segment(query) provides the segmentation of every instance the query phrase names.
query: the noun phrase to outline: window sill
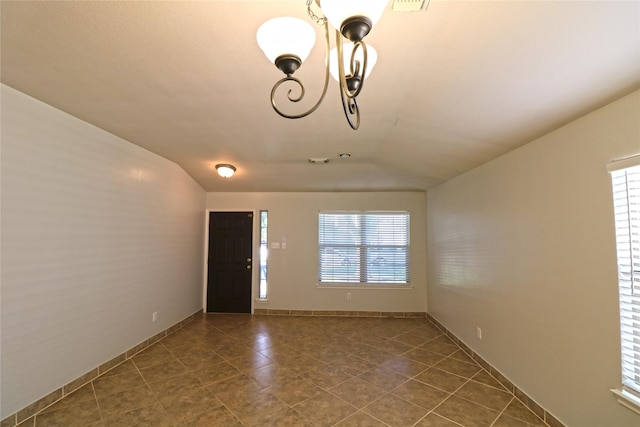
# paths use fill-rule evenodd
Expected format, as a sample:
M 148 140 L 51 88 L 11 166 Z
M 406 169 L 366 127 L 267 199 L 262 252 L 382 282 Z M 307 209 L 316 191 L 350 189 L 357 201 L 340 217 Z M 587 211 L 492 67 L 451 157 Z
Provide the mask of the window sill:
M 325 283 L 321 284 L 319 283 L 315 286 L 319 289 L 339 289 L 343 290 L 348 289 L 361 289 L 384 290 L 413 290 L 413 285 L 409 284 L 373 284 L 369 283 L 367 284 L 345 283 L 335 283 L 327 284 Z
M 640 399 L 632 395 L 624 390 L 616 389 L 611 389 L 611 392 L 617 396 L 618 403 L 627 408 L 640 415 Z
M 255 302 L 260 303 L 264 303 L 269 302 L 268 298 L 255 298 Z

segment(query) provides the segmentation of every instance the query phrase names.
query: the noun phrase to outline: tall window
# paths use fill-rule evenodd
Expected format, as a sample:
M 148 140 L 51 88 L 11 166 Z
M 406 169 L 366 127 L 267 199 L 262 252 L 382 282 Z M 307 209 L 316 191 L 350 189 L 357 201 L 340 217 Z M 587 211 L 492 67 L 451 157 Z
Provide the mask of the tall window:
M 622 385 L 621 390 L 613 390 L 619 397 L 619 402 L 640 414 L 640 155 L 610 164 L 609 167 L 612 177 L 614 202 L 619 294 L 620 310 Z
M 267 263 L 268 251 L 267 234 L 268 212 L 269 211 L 263 210 L 260 213 L 260 249 L 259 253 L 260 271 L 259 280 L 260 278 L 259 287 L 259 299 L 267 299 Z
M 319 212 L 318 248 L 319 252 L 319 284 L 389 284 L 404 285 L 409 284 L 409 235 L 410 216 L 408 212 Z

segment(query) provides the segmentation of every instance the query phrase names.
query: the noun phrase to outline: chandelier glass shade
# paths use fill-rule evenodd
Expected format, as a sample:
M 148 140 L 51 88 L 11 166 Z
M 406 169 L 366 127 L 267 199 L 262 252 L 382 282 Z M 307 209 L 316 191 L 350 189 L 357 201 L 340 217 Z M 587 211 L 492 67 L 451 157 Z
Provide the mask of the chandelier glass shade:
M 259 46 L 270 61 L 278 65 L 279 60 L 289 57 L 294 60 L 298 61 L 298 67 L 306 60 L 316 41 L 316 34 L 314 29 L 309 23 L 298 18 L 290 17 L 278 17 L 265 22 L 259 28 L 257 34 L 257 40 Z M 295 33 L 295 37 L 290 36 Z M 289 74 L 293 73 L 294 69 Z M 283 72 L 287 73 L 284 69 Z
M 324 27 L 325 43 L 325 81 L 319 100 L 306 111 L 296 114 L 285 113 L 276 103 L 276 93 L 283 83 L 292 83 L 299 88 L 298 95 L 293 95 L 293 91 L 289 89 L 286 96 L 287 100 L 293 103 L 301 101 L 305 95 L 305 88 L 301 81 L 293 75 L 306 59 L 315 43 L 315 31 L 310 24 L 297 18 L 287 17 L 274 18 L 261 25 L 256 35 L 258 44 L 270 61 L 286 75 L 274 84 L 271 93 L 272 108 L 282 117 L 293 119 L 305 117 L 317 109 L 325 97 L 330 73 L 339 83 L 341 98 L 346 118 L 352 129 L 358 129 L 360 122 L 360 113 L 356 98 L 362 89 L 365 79 L 371 71 L 377 60 L 377 53 L 372 47 L 368 47 L 363 40 L 381 16 L 389 0 L 325 0 L 314 0 L 321 8 L 321 14 L 317 14 L 312 6 L 313 0 L 306 0 L 308 15 L 314 23 Z M 329 22 L 335 29 L 335 48 L 330 52 Z
M 322 0 L 320 4 L 324 15 L 335 29 L 340 31 L 344 36 L 352 41 L 357 41 L 345 34 L 350 24 L 357 21 L 357 18 L 365 18 L 368 22 L 369 28 L 366 33 L 378 22 L 389 0 Z

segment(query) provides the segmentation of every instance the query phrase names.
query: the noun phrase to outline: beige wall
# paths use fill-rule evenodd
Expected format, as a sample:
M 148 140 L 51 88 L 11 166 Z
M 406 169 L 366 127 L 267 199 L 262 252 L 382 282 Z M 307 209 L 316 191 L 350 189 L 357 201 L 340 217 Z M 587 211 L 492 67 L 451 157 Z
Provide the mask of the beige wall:
M 426 289 L 425 194 L 421 192 L 382 192 L 378 193 L 207 193 L 207 209 L 215 211 L 252 210 L 269 210 L 269 242 L 286 242 L 288 249 L 271 249 L 269 253 L 268 272 L 268 302 L 254 302 L 254 308 L 266 309 L 389 311 L 426 311 Z M 408 210 L 411 215 L 411 289 L 321 289 L 317 287 L 317 218 L 319 210 Z M 254 277 L 254 298 L 258 293 L 258 279 Z M 260 240 L 256 237 L 254 241 L 255 253 Z M 346 292 L 352 293 L 352 301 L 347 301 Z
M 3 85 L 2 89 L 1 166 L 2 173 L 1 334 L 1 420 L 188 316 L 202 307 L 201 295 L 205 198 L 205 191 L 175 164 Z M 152 312 L 158 312 L 158 321 L 152 322 Z
M 640 417 L 619 405 L 609 390 L 620 384 L 620 361 L 616 264 L 610 177 L 604 168 L 609 161 L 640 152 L 640 92 L 635 92 L 502 157 L 446 183 L 428 192 L 428 310 L 466 343 L 549 411 L 570 427 L 640 426 Z M 482 341 L 477 336 L 477 327 L 482 328 Z
M 618 405 L 608 389 L 619 385 L 618 307 L 610 181 L 604 165 L 610 160 L 640 152 L 640 92 L 635 93 L 429 192 L 427 205 L 424 193 L 209 193 L 206 197 L 207 210 L 269 210 L 270 242 L 287 242 L 287 250 L 271 250 L 269 266 L 269 302 L 254 304 L 254 308 L 321 310 L 425 311 L 426 307 L 440 321 L 568 426 L 633 426 L 639 422 L 638 416 Z M 197 310 L 202 305 L 205 207 L 203 190 L 176 165 L 2 85 L 2 270 L 1 274 L 2 374 L 2 418 Z M 412 289 L 350 289 L 353 299 L 347 302 L 345 289 L 317 289 L 317 213 L 323 210 L 407 210 L 411 211 Z M 151 312 L 159 311 L 159 322 L 151 323 Z M 483 340 L 476 338 L 476 327 L 482 327 Z

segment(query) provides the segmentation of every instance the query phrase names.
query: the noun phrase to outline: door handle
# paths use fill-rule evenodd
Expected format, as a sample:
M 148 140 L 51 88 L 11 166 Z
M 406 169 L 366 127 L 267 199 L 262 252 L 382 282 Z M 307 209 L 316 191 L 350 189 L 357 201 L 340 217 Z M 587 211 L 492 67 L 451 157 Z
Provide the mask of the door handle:
M 250 262 L 253 260 L 251 258 L 246 258 L 248 259 L 245 261 Z
M 246 267 L 247 269 L 251 269 L 251 265 L 247 265 Z

